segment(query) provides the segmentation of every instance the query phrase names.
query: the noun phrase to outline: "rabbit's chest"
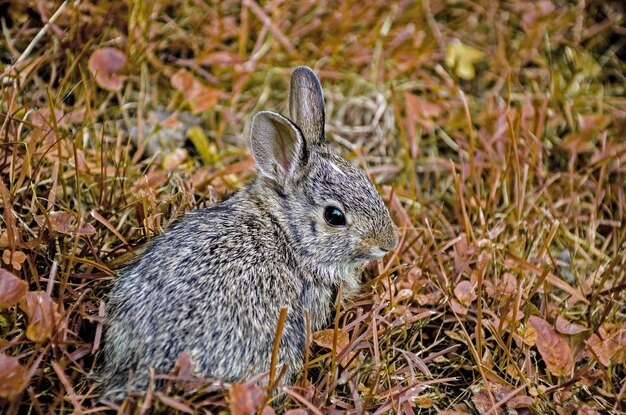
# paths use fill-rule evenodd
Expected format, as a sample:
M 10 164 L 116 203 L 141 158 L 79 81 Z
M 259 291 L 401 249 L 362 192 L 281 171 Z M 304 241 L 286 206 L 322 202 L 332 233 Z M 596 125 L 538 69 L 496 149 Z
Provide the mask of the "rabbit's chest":
M 303 279 L 300 301 L 304 310 L 308 311 L 312 330 L 315 331 L 320 329 L 326 325 L 328 320 L 335 292 L 330 285 L 323 284 L 315 284 L 308 278 Z

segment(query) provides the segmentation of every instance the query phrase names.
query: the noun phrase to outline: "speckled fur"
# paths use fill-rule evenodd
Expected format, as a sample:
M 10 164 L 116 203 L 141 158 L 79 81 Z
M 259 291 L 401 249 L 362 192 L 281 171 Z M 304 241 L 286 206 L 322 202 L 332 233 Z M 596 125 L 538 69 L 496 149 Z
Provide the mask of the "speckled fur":
M 358 267 L 396 248 L 398 236 L 381 197 L 364 173 L 327 149 L 324 136 L 324 105 L 319 80 L 309 68 L 301 67 L 294 70 L 290 92 L 290 120 L 274 113 L 264 112 L 255 115 L 251 130 L 251 149 L 260 171 L 255 180 L 231 198 L 214 206 L 190 212 L 154 241 L 151 247 L 133 264 L 123 271 L 115 283 L 108 302 L 105 330 L 104 366 L 100 374 L 104 398 L 118 400 L 129 390 L 140 391 L 147 389 L 150 366 L 158 373 L 168 373 L 181 353 L 188 351 L 196 374 L 229 382 L 269 370 L 280 307 L 288 307 L 288 312 L 279 354 L 279 363 L 289 365 L 283 383 L 290 384 L 301 367 L 306 337 L 305 310 L 309 310 L 313 332 L 326 325 L 338 286 L 349 296 L 358 289 Z M 342 228 L 331 227 L 324 221 L 323 212 L 327 205 L 339 206 L 347 216 L 349 226 Z

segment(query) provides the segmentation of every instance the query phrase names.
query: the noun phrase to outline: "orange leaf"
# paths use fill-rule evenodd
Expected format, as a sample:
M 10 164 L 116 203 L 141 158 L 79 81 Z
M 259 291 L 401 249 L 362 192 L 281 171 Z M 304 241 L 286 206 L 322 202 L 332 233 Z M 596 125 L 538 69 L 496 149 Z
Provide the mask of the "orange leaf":
M 2 398 L 9 399 L 22 392 L 26 385 L 26 377 L 27 373 L 26 369 L 19 364 L 19 360 L 17 358 L 0 353 L 0 397 Z
M 177 167 L 185 161 L 188 155 L 187 151 L 182 148 L 178 148 L 173 151 L 165 155 L 163 159 L 163 169 L 168 170 Z
M 4 264 L 11 265 L 14 269 L 19 270 L 21 269 L 21 264 L 26 260 L 26 255 L 22 251 L 18 251 L 12 252 L 7 248 L 3 253 L 2 257 Z
M 257 410 L 262 403 L 265 395 L 260 387 L 256 385 L 233 384 L 230 391 L 230 401 L 229 405 L 232 415 L 244 415 L 255 414 Z
M 126 62 L 126 57 L 123 52 L 114 48 L 106 47 L 94 51 L 90 57 L 88 62 L 88 66 L 90 71 L 94 77 L 97 84 L 103 89 L 111 91 L 120 91 L 126 78 L 125 76 L 119 75 L 119 71 L 123 68 Z
M 329 349 L 333 349 L 334 329 L 328 329 L 315 332 L 313 336 L 313 341 L 318 345 L 325 348 Z M 349 335 L 346 331 L 342 329 L 337 329 L 337 347 L 336 351 L 340 352 L 349 345 Z
M 3 269 L 0 269 L 0 307 L 5 308 L 11 307 L 13 305 L 23 298 L 26 293 L 28 288 L 27 283 L 21 280 L 9 272 Z
M 551 373 L 557 376 L 564 376 L 570 374 L 573 368 L 574 363 L 573 358 L 573 354 L 567 342 L 557 334 L 557 333 L 548 322 L 541 318 L 536 316 L 531 316 L 528 321 L 528 325 L 532 327 L 535 331 L 537 336 L 536 341 L 536 346 Z
M 8 247 L 9 245 L 8 237 L 8 233 L 5 229 L 4 231 L 0 232 L 0 247 Z
M 29 323 L 26 332 L 26 337 L 35 342 L 40 342 L 50 337 L 54 329 L 57 328 L 61 321 L 62 315 L 58 310 L 57 306 L 48 294 L 42 291 L 27 292 L 25 296 L 19 303 L 21 308 L 28 315 Z
M 192 113 L 198 113 L 206 110 L 214 106 L 223 95 L 221 91 L 207 87 L 203 83 L 198 80 L 189 72 L 183 69 L 181 69 L 172 76 L 170 80 L 172 87 L 181 92 L 185 99 L 191 105 Z
M 210 66 L 214 65 L 223 66 L 231 66 L 235 64 L 243 61 L 242 57 L 237 53 L 225 51 L 217 51 L 202 56 L 196 60 L 198 64 L 205 66 Z

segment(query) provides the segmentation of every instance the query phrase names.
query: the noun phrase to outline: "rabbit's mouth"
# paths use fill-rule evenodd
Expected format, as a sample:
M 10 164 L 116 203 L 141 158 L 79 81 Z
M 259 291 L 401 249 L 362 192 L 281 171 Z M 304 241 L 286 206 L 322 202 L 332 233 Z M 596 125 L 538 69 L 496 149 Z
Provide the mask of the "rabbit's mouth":
M 386 251 L 377 246 L 376 246 L 370 249 L 371 256 L 374 257 L 371 259 L 379 259 L 384 257 L 388 252 L 389 251 Z
M 384 250 L 377 246 L 369 247 L 364 247 L 359 249 L 358 253 L 354 256 L 354 263 L 358 263 L 358 266 L 361 266 L 370 261 L 378 260 L 382 258 L 390 252 Z

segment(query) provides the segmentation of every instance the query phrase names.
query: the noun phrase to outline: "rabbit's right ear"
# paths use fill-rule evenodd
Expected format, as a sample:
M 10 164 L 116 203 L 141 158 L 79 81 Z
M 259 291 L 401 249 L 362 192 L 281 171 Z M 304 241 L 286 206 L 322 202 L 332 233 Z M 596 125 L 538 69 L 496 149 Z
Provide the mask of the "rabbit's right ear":
M 262 174 L 280 183 L 292 176 L 306 163 L 307 153 L 305 141 L 299 129 L 288 119 L 276 113 L 269 111 L 263 111 L 256 114 L 253 119 L 250 132 L 251 152 L 259 169 Z
M 289 95 L 289 105 L 290 117 L 302 132 L 306 141 L 309 146 L 320 145 L 325 143 L 324 125 L 325 121 L 325 107 L 322 89 L 318 78 L 314 72 L 309 68 L 305 66 L 301 66 L 292 71 Z

